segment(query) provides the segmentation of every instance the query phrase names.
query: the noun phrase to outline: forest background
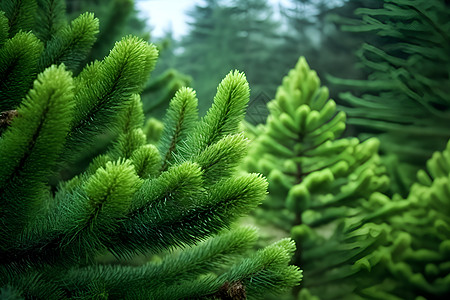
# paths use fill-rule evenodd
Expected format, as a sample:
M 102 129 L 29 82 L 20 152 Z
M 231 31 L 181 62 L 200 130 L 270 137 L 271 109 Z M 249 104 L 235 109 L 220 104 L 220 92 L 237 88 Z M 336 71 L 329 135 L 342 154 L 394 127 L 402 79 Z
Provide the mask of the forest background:
M 344 31 L 339 28 L 348 19 L 355 19 L 354 10 L 359 7 L 375 8 L 382 7 L 384 1 L 308 0 L 289 0 L 275 7 L 266 0 L 235 0 L 231 1 L 209 0 L 197 2 L 192 1 L 192 7 L 186 11 L 188 23 L 187 33 L 176 38 L 169 25 L 162 37 L 151 37 L 151 29 L 133 1 L 120 0 L 112 1 L 79 1 L 67 0 L 67 9 L 75 16 L 82 11 L 94 11 L 101 21 L 103 36 L 98 38 L 90 59 L 103 57 L 114 43 L 115 37 L 130 33 L 139 35 L 159 44 L 161 54 L 153 78 L 171 69 L 187 75 L 182 77 L 184 82 L 191 86 L 197 91 L 200 113 L 204 113 L 209 106 L 216 91 L 216 84 L 229 70 L 236 69 L 245 72 L 251 87 L 251 95 L 247 120 L 254 124 L 264 122 L 267 116 L 266 103 L 275 96 L 276 87 L 280 85 L 282 77 L 294 66 L 300 56 L 305 56 L 311 68 L 316 70 L 325 85 L 329 85 L 332 98 L 337 99 L 339 92 L 349 91 L 348 87 L 332 84 L 328 79 L 330 75 L 341 78 L 366 79 L 367 72 L 359 66 L 356 52 L 363 42 L 373 41 L 376 37 L 370 33 L 357 33 Z M 165 100 L 158 109 L 146 109 L 148 114 L 159 119 L 164 113 L 168 104 Z M 152 15 L 151 11 L 145 15 Z

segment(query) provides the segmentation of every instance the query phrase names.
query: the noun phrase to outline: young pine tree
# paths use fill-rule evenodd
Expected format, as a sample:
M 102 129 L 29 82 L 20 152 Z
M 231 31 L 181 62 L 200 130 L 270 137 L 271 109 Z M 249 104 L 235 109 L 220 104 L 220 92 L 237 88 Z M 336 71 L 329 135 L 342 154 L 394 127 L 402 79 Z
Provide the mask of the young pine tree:
M 99 22 L 90 14 L 83 14 L 69 25 L 65 25 L 63 11 L 51 9 L 58 1 L 2 1 L 0 7 L 0 77 L 1 132 L 0 141 L 0 238 L 0 298 L 27 299 L 95 298 L 128 299 L 259 299 L 267 293 L 280 291 L 298 284 L 302 274 L 297 267 L 288 265 L 295 248 L 293 241 L 285 239 L 246 256 L 256 238 L 255 229 L 232 226 L 234 220 L 253 209 L 265 197 L 267 182 L 258 174 L 237 175 L 234 170 L 245 153 L 247 142 L 237 130 L 249 97 L 248 85 L 242 72 L 231 72 L 220 84 L 213 104 L 204 118 L 197 120 L 197 100 L 193 90 L 185 88 L 178 91 L 167 112 L 162 140 L 158 147 L 148 144 L 142 129 L 143 113 L 139 95 L 157 58 L 156 48 L 141 39 L 129 36 L 119 41 L 104 59 L 88 64 L 75 78 L 71 72 L 85 56 L 95 39 Z M 50 189 L 48 179 L 63 165 L 92 144 L 92 138 L 107 128 L 114 130 L 118 137 L 108 152 L 96 157 L 84 172 L 67 181 L 59 181 L 54 189 Z M 161 260 L 131 267 L 125 261 L 139 253 L 159 256 Z M 118 261 L 112 264 L 100 259 L 109 253 L 114 255 Z M 35 16 L 48 21 L 34 23 Z M 47 41 L 36 36 L 47 36 Z
M 289 232 L 297 242 L 298 247 L 293 262 L 304 270 L 304 279 L 300 290 L 296 291 L 301 299 L 341 299 L 353 295 L 358 296 L 371 280 L 366 270 L 354 264 L 376 249 L 385 240 L 386 230 L 381 226 L 362 221 L 367 214 L 371 213 L 372 197 L 377 197 L 378 193 L 386 189 L 389 182 L 377 153 L 379 142 L 373 138 L 362 142 L 355 138 L 339 138 L 345 129 L 346 114 L 341 111 L 337 111 L 335 102 L 328 98 L 328 88 L 320 86 L 320 82 L 315 72 L 310 70 L 304 58 L 300 58 L 295 68 L 289 72 L 278 89 L 275 99 L 268 104 L 270 114 L 265 125 L 256 128 L 258 136 L 253 143 L 247 161 L 248 170 L 261 172 L 266 175 L 269 181 L 269 199 L 258 217 L 277 221 L 279 227 Z

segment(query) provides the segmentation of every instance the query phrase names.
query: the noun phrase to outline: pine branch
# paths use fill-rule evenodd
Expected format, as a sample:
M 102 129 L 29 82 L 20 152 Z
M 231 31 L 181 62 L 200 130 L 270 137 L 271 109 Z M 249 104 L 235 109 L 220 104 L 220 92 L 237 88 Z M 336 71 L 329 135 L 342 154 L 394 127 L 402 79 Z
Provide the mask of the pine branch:
M 35 27 L 35 33 L 38 38 L 45 43 L 51 40 L 51 38 L 55 35 L 66 25 L 65 10 L 65 2 L 61 0 L 38 0 L 37 3 L 38 7 L 37 12 L 36 23 L 40 25 Z
M 30 88 L 37 72 L 37 60 L 43 50 L 42 44 L 33 34 L 21 32 L 6 41 L 0 51 L 0 111 L 3 111 L 15 109 L 20 103 L 22 99 Z
M 165 285 L 178 281 L 188 280 L 194 276 L 205 274 L 215 270 L 220 270 L 224 265 L 228 264 L 251 248 L 257 237 L 255 230 L 248 228 L 242 228 L 236 230 L 224 233 L 181 252 L 168 255 L 161 262 L 149 263 L 145 265 L 137 267 L 111 266 L 104 266 L 100 265 L 83 268 L 75 269 L 65 275 L 63 279 L 57 278 L 53 279 L 63 281 L 69 290 L 77 291 L 75 293 L 85 292 L 92 288 L 91 282 L 102 282 L 110 297 L 129 297 L 137 290 L 141 290 L 152 291 L 165 288 Z M 127 285 L 127 289 L 122 288 Z
M 161 169 L 161 171 L 165 171 L 174 161 L 175 159 L 174 155 L 178 150 L 183 141 L 193 129 L 193 126 L 197 120 L 197 103 L 198 101 L 193 90 L 189 88 L 183 88 L 176 92 L 175 96 L 170 103 L 164 122 L 166 125 L 162 135 L 160 146 L 160 152 L 164 154 Z
M 91 65 L 78 76 L 77 84 L 79 87 L 75 96 L 77 105 L 76 112 L 72 126 L 71 133 L 66 148 L 65 157 L 68 157 L 69 153 L 80 150 L 81 146 L 86 147 L 96 133 L 104 129 L 106 126 L 115 124 L 112 122 L 117 114 L 125 110 L 132 100 L 132 95 L 140 91 L 150 71 L 153 69 L 157 55 L 156 48 L 137 38 L 127 37 L 118 42 L 109 55 L 102 62 L 98 62 Z
M 42 70 L 51 65 L 63 63 L 67 66 L 69 70 L 75 71 L 79 65 L 85 58 L 96 39 L 96 36 L 98 32 L 99 23 L 92 13 L 86 13 L 71 22 L 70 26 L 67 25 L 52 36 L 52 39 L 48 41 L 44 52 L 41 57 L 39 63 L 39 69 Z
M 73 88 L 72 79 L 63 66 L 58 67 L 54 66 L 38 76 L 33 88 L 28 94 L 21 106 L 17 110 L 18 116 L 12 120 L 11 125 L 3 135 L 0 141 L 1 161 L 0 181 L 1 199 L 5 206 L 2 221 L 11 225 L 3 229 L 2 235 L 16 233 L 21 229 L 26 221 L 30 218 L 35 210 L 43 205 L 39 200 L 47 179 L 61 150 L 66 135 L 69 129 L 68 125 L 70 121 L 73 108 Z M 4 235 L 3 239 L 7 245 L 12 236 L 8 238 Z
M 229 73 L 222 81 L 219 86 L 212 106 L 208 111 L 205 117 L 198 124 L 193 134 L 189 138 L 186 143 L 187 147 L 184 147 L 180 152 L 182 156 L 190 157 L 192 155 L 198 154 L 201 150 L 211 145 L 227 135 L 236 133 L 240 122 L 243 120 L 243 116 L 249 99 L 249 88 L 244 74 L 235 71 Z
M 232 175 L 240 161 L 244 158 L 247 153 L 248 140 L 244 139 L 243 134 L 238 134 L 234 135 L 230 135 L 226 136 L 217 142 L 204 149 L 201 153 L 193 157 L 192 160 L 200 166 L 203 172 L 203 176 L 205 181 L 205 184 L 209 186 L 219 181 Z
M 137 174 L 140 178 L 145 179 L 154 177 L 159 174 L 161 162 L 161 157 L 160 153 L 156 147 L 152 145 L 144 145 L 134 151 L 131 157 L 131 160 L 134 166 L 135 170 Z
M 140 251 L 155 251 L 176 246 L 190 245 L 206 238 L 228 226 L 238 217 L 250 211 L 264 199 L 266 183 L 262 178 L 253 174 L 251 175 L 228 179 L 220 182 L 213 186 L 208 194 L 203 196 L 200 191 L 191 192 L 182 195 L 181 183 L 171 181 L 171 186 L 178 185 L 180 190 L 176 190 L 164 188 L 159 193 L 152 197 L 151 205 L 145 206 L 146 210 L 139 207 L 132 209 L 128 219 L 124 223 L 117 240 L 113 241 L 111 246 L 113 251 L 116 252 L 134 248 Z M 200 173 L 196 173 L 198 177 L 194 183 L 183 180 L 184 189 L 197 185 L 200 178 Z M 175 195 L 178 201 L 169 201 Z M 145 229 L 138 225 L 143 223 L 147 225 Z M 121 252 L 120 255 L 127 254 Z
M 34 24 L 34 18 L 37 7 L 36 1 L 32 0 L 5 0 L 0 3 L 0 10 L 3 11 L 8 19 L 9 31 L 11 37 L 18 33 L 22 30 L 26 32 L 32 29 Z

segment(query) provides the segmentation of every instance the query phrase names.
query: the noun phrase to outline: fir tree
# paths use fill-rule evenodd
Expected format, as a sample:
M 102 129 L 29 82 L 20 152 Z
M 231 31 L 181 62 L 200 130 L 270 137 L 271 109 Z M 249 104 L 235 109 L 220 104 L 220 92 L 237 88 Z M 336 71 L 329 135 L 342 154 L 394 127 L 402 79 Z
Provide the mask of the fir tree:
M 99 22 L 90 14 L 82 15 L 69 25 L 58 27 L 46 44 L 31 33 L 33 14 L 28 14 L 28 7 L 39 7 L 32 1 L 2 1 L 0 18 L 2 42 L 0 60 L 5 69 L 2 73 L 1 99 L 0 178 L 1 226 L 0 265 L 0 297 L 51 299 L 74 298 L 180 299 L 184 298 L 225 299 L 259 299 L 269 292 L 276 292 L 297 285 L 301 277 L 299 268 L 287 265 L 295 248 L 294 242 L 286 238 L 250 255 L 245 255 L 256 239 L 255 229 L 233 226 L 234 221 L 254 208 L 265 196 L 267 184 L 262 176 L 255 174 L 236 174 L 235 169 L 244 154 L 248 143 L 238 131 L 249 96 L 249 89 L 244 75 L 236 71 L 229 73 L 220 84 L 213 105 L 204 118 L 198 120 L 196 95 L 192 89 L 184 88 L 178 91 L 167 112 L 161 144 L 157 147 L 147 143 L 142 128 L 144 117 L 139 95 L 157 59 L 157 48 L 138 38 L 129 36 L 116 43 L 109 55 L 84 67 L 80 74 L 74 77 L 70 71 L 83 59 L 95 38 Z M 77 153 L 92 145 L 92 137 L 110 127 L 119 135 L 108 152 L 95 158 L 86 171 L 67 181 L 59 181 L 55 190 L 49 190 L 48 179 L 62 163 L 72 160 Z M 127 261 L 138 253 L 161 256 L 161 260 L 133 267 L 127 265 Z M 112 253 L 120 264 L 101 263 L 100 257 Z M 50 12 L 54 2 L 38 2 L 41 12 Z M 47 20 L 64 18 L 48 15 Z
M 377 248 L 383 237 L 383 229 L 376 233 L 375 225 L 361 222 L 360 218 L 371 211 L 363 208 L 373 194 L 385 190 L 389 182 L 377 154 L 379 143 L 375 138 L 361 142 L 355 138 L 340 138 L 345 128 L 346 117 L 344 112 L 336 110 L 336 103 L 328 97 L 328 89 L 320 86 L 320 82 L 315 72 L 310 70 L 305 60 L 301 58 L 294 69 L 284 78 L 275 98 L 269 105 L 270 114 L 265 125 L 255 129 L 258 133 L 247 161 L 248 169 L 252 171 L 258 170 L 267 176 L 270 183 L 269 196 L 265 209 L 257 217 L 275 220 L 279 227 L 289 232 L 299 245 L 294 258 L 294 263 L 302 267 L 305 276 L 300 294 L 300 299 L 319 296 L 321 300 L 345 297 L 352 293 L 358 295 L 364 284 L 359 281 L 365 271 L 351 266 Z M 374 237 L 366 237 L 366 230 L 374 231 Z
M 351 18 L 355 9 L 359 7 L 373 7 L 378 1 L 357 0 L 348 1 L 298 0 L 292 0 L 280 6 L 281 15 L 286 27 L 281 34 L 283 42 L 279 46 L 277 50 L 280 54 L 275 57 L 278 65 L 277 70 L 283 71 L 277 76 L 281 77 L 288 72 L 297 61 L 299 56 L 303 56 L 307 59 L 309 64 L 318 74 L 327 86 L 333 87 L 330 91 L 332 98 L 337 99 L 339 92 L 347 92 L 348 88 L 337 85 L 331 85 L 326 76 L 330 74 L 335 76 L 362 79 L 366 78 L 365 71 L 355 67 L 358 61 L 354 54 L 355 50 L 372 35 L 359 33 L 350 33 L 339 29 L 339 20 L 343 18 Z

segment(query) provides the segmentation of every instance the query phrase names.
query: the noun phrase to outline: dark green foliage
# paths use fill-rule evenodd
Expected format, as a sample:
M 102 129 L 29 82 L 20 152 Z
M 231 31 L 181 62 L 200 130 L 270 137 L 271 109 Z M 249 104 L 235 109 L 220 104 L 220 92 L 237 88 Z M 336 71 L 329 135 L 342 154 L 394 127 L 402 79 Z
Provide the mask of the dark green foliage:
M 21 30 L 26 32 L 32 29 L 35 23 L 35 14 L 37 7 L 37 2 L 34 0 L 26 0 L 20 1 L 8 0 L 4 0 L 0 2 L 0 10 L 4 12 L 8 20 L 9 30 L 10 36 L 14 36 L 16 34 Z
M 435 150 L 444 148 L 446 142 L 449 138 L 449 101 L 448 96 L 450 84 L 449 72 L 450 66 L 450 6 L 441 0 L 392 1 L 379 1 L 384 4 L 383 8 L 377 9 L 358 8 L 355 12 L 360 18 L 344 28 L 353 32 L 372 32 L 379 36 L 378 43 L 364 43 L 358 53 L 361 62 L 370 73 L 368 81 L 348 80 L 333 80 L 336 82 L 362 91 L 363 95 L 347 93 L 341 95 L 347 106 L 346 110 L 349 115 L 349 123 L 357 126 L 359 130 L 371 134 L 376 133 L 381 141 L 381 149 L 384 153 L 397 155 L 389 158 L 388 164 L 393 166 L 390 172 L 397 183 L 393 190 L 406 196 L 416 170 L 423 167 L 425 162 Z M 395 164 L 396 159 L 401 163 Z
M 2 10 L 2 12 L 0 12 L 0 46 L 3 46 L 4 43 L 8 37 L 9 31 L 8 20 L 5 16 L 5 14 Z
M 6 41 L 0 51 L 0 111 L 3 111 L 15 109 L 31 86 L 32 82 L 36 75 L 38 67 L 37 60 L 41 54 L 43 49 L 42 44 L 33 34 L 29 33 L 20 32 Z
M 96 39 L 96 35 L 98 32 L 98 20 L 94 18 L 94 15 L 90 13 L 82 14 L 78 18 L 71 22 L 70 26 L 66 26 L 59 30 L 48 42 L 44 52 L 40 60 L 40 71 L 52 64 L 64 63 L 71 70 L 76 70 L 89 51 Z
M 37 26 L 34 30 L 35 35 L 43 42 L 48 42 L 62 27 L 66 25 L 65 14 L 65 4 L 63 0 L 37 0 L 38 6 L 36 21 L 41 26 Z M 77 45 L 73 42 L 73 46 Z
M 127 36 L 117 43 L 108 56 L 86 66 L 75 78 L 64 63 L 79 63 L 83 60 L 97 30 L 96 21 L 90 13 L 73 20 L 71 27 L 62 27 L 46 42 L 44 53 L 61 53 L 50 57 L 51 65 L 36 76 L 30 70 L 41 58 L 37 55 L 22 62 L 14 73 L 7 73 L 11 94 L 26 92 L 26 97 L 18 97 L 15 104 L 1 98 L 2 107 L 9 109 L 1 113 L 0 158 L 1 243 L 0 248 L 0 294 L 1 298 L 72 299 L 108 298 L 115 299 L 182 299 L 190 297 L 198 299 L 213 299 L 227 295 L 237 295 L 255 300 L 268 293 L 278 293 L 299 284 L 302 274 L 298 267 L 288 265 L 295 248 L 294 241 L 286 239 L 260 250 L 254 254 L 250 253 L 256 239 L 255 229 L 237 227 L 235 222 L 262 202 L 267 192 L 267 181 L 260 174 L 238 174 L 236 168 L 246 151 L 246 142 L 238 131 L 249 97 L 248 83 L 243 73 L 231 72 L 220 84 L 212 107 L 203 119 L 198 119 L 195 92 L 187 87 L 179 91 L 169 108 L 163 140 L 159 146 L 148 144 L 143 130 L 144 116 L 139 94 L 155 64 L 157 48 L 136 37 Z M 118 136 L 108 150 L 94 159 L 85 171 L 66 181 L 55 175 L 64 163 L 71 161 L 94 142 L 93 138 L 112 129 Z M 31 33 L 20 33 L 7 40 L 0 49 L 5 62 L 42 43 Z M 41 33 L 53 26 L 52 6 L 54 2 L 41 0 L 40 5 L 48 5 L 42 12 L 49 23 Z M 23 76 L 22 72 L 35 83 L 28 91 L 14 76 Z M 18 35 L 31 39 L 23 42 L 23 49 L 9 46 Z M 138 255 L 143 255 L 147 263 L 132 267 L 127 265 Z M 104 258 L 113 255 L 113 264 Z M 148 262 L 152 257 L 161 261 Z

